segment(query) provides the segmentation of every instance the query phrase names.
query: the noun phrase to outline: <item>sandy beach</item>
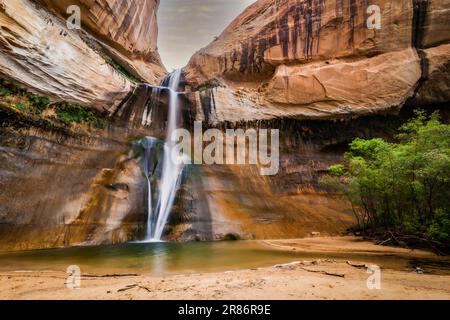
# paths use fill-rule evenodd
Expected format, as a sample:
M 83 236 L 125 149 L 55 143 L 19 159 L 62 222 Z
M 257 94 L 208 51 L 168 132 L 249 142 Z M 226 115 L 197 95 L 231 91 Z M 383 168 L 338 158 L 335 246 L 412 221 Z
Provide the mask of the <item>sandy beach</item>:
M 67 289 L 67 276 L 66 272 L 50 271 L 17 271 L 0 273 L 0 299 L 123 299 L 127 300 L 138 299 L 304 299 L 450 299 L 450 276 L 424 273 L 416 270 L 400 271 L 380 267 L 380 289 L 375 288 L 369 289 L 367 281 L 374 273 L 368 273 L 367 268 L 374 261 L 352 261 L 324 259 L 306 261 L 286 261 L 286 263 L 262 268 L 199 274 L 184 274 L 161 276 L 153 276 L 149 274 L 82 274 L 80 289 Z M 312 250 L 353 252 L 357 251 L 372 254 L 375 259 L 387 255 L 410 256 L 421 258 L 433 258 L 434 254 L 424 251 L 380 246 L 352 237 L 340 237 L 336 238 L 314 238 L 308 239 L 265 241 L 264 245 L 273 246 L 280 250 Z

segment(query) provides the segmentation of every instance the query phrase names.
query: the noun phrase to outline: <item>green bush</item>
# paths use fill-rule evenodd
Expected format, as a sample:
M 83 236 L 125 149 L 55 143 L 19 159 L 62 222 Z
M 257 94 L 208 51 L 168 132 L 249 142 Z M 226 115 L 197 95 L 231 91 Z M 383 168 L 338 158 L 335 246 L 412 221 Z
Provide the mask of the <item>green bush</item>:
M 21 95 L 26 93 L 26 90 L 22 89 L 16 82 L 3 79 L 0 78 L 0 96 L 4 97 L 5 96 L 17 95 Z
M 346 192 L 346 185 L 341 181 L 340 177 L 333 175 L 325 175 L 319 178 L 319 184 L 321 188 L 329 192 L 338 192 L 343 193 L 341 192 Z
M 75 104 L 64 102 L 59 105 L 56 110 L 56 113 L 59 119 L 67 124 L 74 122 L 77 123 L 86 123 L 91 124 L 99 128 L 104 128 L 106 124 L 105 120 L 103 119 L 93 111 L 84 107 Z
M 369 140 L 357 139 L 350 144 L 350 150 L 346 155 L 347 166 L 349 170 L 347 174 L 348 178 L 344 182 L 347 186 L 347 194 L 356 209 L 357 218 L 361 228 L 365 230 L 382 230 L 394 232 L 422 235 L 450 246 L 450 125 L 441 123 L 437 113 L 427 117 L 423 111 L 416 111 L 416 116 L 400 128 L 400 133 L 397 137 L 397 143 L 389 143 L 381 139 L 373 139 Z M 343 173 L 344 165 L 330 167 L 330 175 L 339 176 Z
M 131 82 L 136 83 L 142 82 L 142 81 L 129 72 L 127 69 L 115 61 L 111 60 L 110 63 L 111 66 L 120 74 L 124 77 L 131 81 Z
M 38 111 L 41 112 L 48 108 L 49 106 L 50 100 L 49 102 L 49 97 L 45 96 L 32 95 L 29 99 L 30 102 L 32 107 Z
M 28 104 L 21 102 L 20 103 L 14 104 L 13 103 L 13 107 L 23 112 L 29 112 L 30 110 L 30 106 Z
M 51 107 L 49 97 L 40 95 L 33 94 L 22 88 L 15 82 L 0 78 L 0 102 L 9 107 L 31 115 L 35 115 L 39 116 L 41 123 L 49 124 L 51 121 L 55 120 L 55 117 L 47 119 L 42 112 Z M 86 123 L 94 126 L 98 128 L 104 128 L 106 125 L 106 120 L 103 115 L 91 109 L 64 101 L 51 105 L 57 109 L 55 109 L 56 113 L 56 118 L 66 124 L 75 123 Z
M 10 91 L 8 90 L 9 89 L 2 86 L 0 86 L 0 96 L 6 96 L 10 95 Z
M 329 170 L 329 174 L 333 176 L 340 177 L 345 175 L 346 169 L 345 171 L 345 166 L 342 164 L 335 164 L 337 165 L 330 166 L 328 170 Z
M 213 80 L 211 80 L 199 85 L 195 88 L 195 91 L 199 92 L 203 92 L 209 89 L 213 89 L 221 86 L 219 83 Z
M 435 218 L 431 224 L 428 229 L 428 234 L 433 238 L 441 242 L 444 242 L 449 241 L 450 235 L 450 219 L 449 214 L 442 211 L 437 211 L 436 214 Z

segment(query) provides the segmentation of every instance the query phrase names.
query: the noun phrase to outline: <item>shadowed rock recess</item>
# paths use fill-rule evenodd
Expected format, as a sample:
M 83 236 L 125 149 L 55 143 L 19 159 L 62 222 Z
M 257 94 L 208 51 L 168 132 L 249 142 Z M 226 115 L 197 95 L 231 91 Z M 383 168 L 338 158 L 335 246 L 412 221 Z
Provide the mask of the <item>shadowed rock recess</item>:
M 329 166 L 341 161 L 349 143 L 356 137 L 392 139 L 398 127 L 410 117 L 415 106 L 439 111 L 448 123 L 450 36 L 450 0 L 258 0 L 237 17 L 215 41 L 195 54 L 184 69 L 178 97 L 182 117 L 178 125 L 192 130 L 194 120 L 202 120 L 204 128 L 280 128 L 280 172 L 273 177 L 260 176 L 257 166 L 187 166 L 163 239 L 178 241 L 293 238 L 319 234 L 339 235 L 354 223 L 351 206 L 343 197 L 321 186 L 319 180 Z M 143 239 L 146 232 L 147 210 L 147 182 L 142 170 L 142 152 L 135 142 L 146 136 L 164 138 L 167 123 L 169 91 L 156 87 L 167 77 L 157 50 L 157 0 L 124 1 L 120 0 L 0 0 L 0 76 L 36 94 L 48 96 L 51 104 L 65 101 L 97 110 L 107 124 L 100 128 L 90 125 L 53 123 L 51 115 L 44 119 L 13 108 L 0 100 L 0 251 L 118 243 Z M 68 30 L 66 8 L 77 4 L 81 10 L 82 30 Z M 381 29 L 367 29 L 368 5 L 377 5 L 381 10 Z

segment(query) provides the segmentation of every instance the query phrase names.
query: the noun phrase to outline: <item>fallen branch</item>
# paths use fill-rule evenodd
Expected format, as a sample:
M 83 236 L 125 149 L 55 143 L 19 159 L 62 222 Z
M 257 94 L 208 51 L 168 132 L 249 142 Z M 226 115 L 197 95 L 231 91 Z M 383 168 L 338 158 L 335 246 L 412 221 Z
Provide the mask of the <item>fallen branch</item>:
M 351 266 L 357 268 L 362 268 L 367 269 L 368 267 L 368 265 L 366 264 L 356 264 L 350 261 L 347 261 L 346 263 Z
M 144 286 L 137 286 L 140 288 L 145 290 L 150 293 L 152 292 L 150 289 Z
M 392 241 L 392 238 L 389 238 L 385 240 L 378 243 L 376 244 L 379 245 L 383 245 Z
M 443 248 L 448 251 L 448 246 L 446 247 L 441 243 L 429 238 L 426 234 L 403 234 L 398 232 L 386 231 L 384 232 L 377 232 L 365 234 L 365 238 L 371 240 L 378 240 L 377 245 L 387 245 L 405 247 L 411 250 L 417 248 L 427 248 L 439 255 L 444 256 L 447 254 L 439 248 Z
M 308 272 L 319 273 L 330 276 L 332 276 L 344 278 L 345 276 L 345 274 L 332 273 L 327 271 L 321 270 L 313 270 L 302 267 L 299 267 L 300 269 Z
M 102 278 L 119 277 L 134 277 L 141 276 L 138 274 L 115 274 L 99 275 L 95 275 L 85 274 L 87 275 L 83 275 L 83 277 L 92 278 Z
M 118 290 L 116 291 L 118 292 L 122 292 L 130 290 L 137 287 L 139 285 L 135 284 L 133 285 L 129 285 L 125 287 Z
M 446 255 L 438 248 L 439 244 L 439 243 L 433 240 L 428 238 L 424 235 L 423 236 L 413 235 L 403 235 L 405 234 L 396 233 L 396 242 L 399 243 L 399 238 L 402 242 L 406 243 L 407 242 L 415 244 L 419 243 L 423 244 L 439 255 Z M 393 235 L 392 231 L 390 233 Z

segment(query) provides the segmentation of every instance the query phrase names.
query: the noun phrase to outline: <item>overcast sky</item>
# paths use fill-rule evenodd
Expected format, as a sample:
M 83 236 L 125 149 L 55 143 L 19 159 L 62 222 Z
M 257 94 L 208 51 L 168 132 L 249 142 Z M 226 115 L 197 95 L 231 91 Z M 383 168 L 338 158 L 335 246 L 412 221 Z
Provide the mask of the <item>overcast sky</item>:
M 192 55 L 198 50 L 207 45 L 224 30 L 227 25 L 255 0 L 161 0 L 158 16 L 159 33 L 158 42 L 159 51 L 162 59 L 168 71 L 185 66 Z

